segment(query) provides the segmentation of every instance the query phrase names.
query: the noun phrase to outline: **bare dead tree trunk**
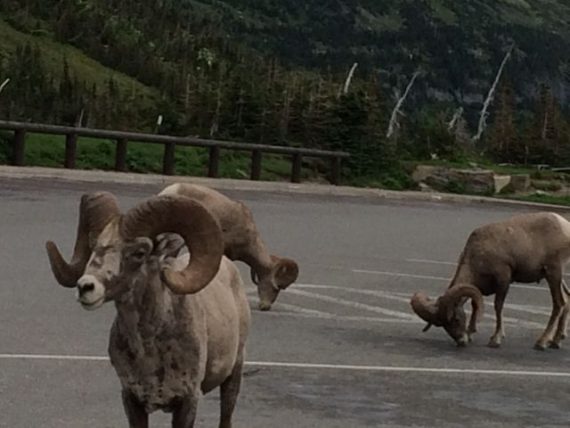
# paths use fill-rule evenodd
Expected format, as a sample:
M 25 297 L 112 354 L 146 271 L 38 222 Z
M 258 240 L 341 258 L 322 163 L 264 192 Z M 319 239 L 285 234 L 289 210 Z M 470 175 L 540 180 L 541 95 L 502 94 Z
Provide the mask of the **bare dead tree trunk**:
M 210 138 L 214 137 L 217 133 L 219 129 L 220 116 L 222 104 L 222 90 L 223 74 L 223 70 L 221 66 L 220 67 L 218 85 L 217 92 L 216 107 L 214 115 L 210 129 Z
M 291 100 L 289 88 L 286 88 L 283 93 L 284 97 L 283 102 L 283 106 L 281 114 L 281 118 L 279 126 L 279 136 L 281 141 L 285 140 L 287 135 L 290 116 L 290 110 Z
M 10 81 L 10 78 L 6 78 L 2 84 L 0 84 L 0 94 L 3 90 L 7 85 Z
M 480 116 L 477 134 L 473 138 L 473 142 L 479 141 L 482 135 L 486 128 L 486 120 L 488 116 L 488 109 L 494 98 L 494 95 L 502 74 L 505 66 L 513 52 L 514 48 L 514 43 L 509 49 L 504 58 L 501 64 L 497 73 L 493 84 L 484 103 Z
M 296 76 L 293 77 L 291 84 L 287 86 L 284 92 L 283 107 L 279 127 L 279 137 L 281 141 L 285 141 L 288 133 L 290 120 L 291 110 L 291 105 L 295 98 L 295 94 L 297 82 Z
M 343 89 L 343 94 L 345 95 L 347 94 L 356 69 L 358 65 L 358 64 L 356 61 L 351 68 L 345 82 Z
M 458 122 L 461 118 L 463 114 L 463 107 L 459 107 L 455 112 L 451 120 L 448 124 L 448 131 L 451 132 L 454 130 Z
M 549 124 L 549 122 L 548 111 L 545 111 L 544 117 L 542 130 L 541 133 L 541 139 L 543 142 L 546 141 L 547 136 L 547 132 Z
M 75 126 L 77 127 L 81 127 L 83 126 L 82 124 L 84 116 L 84 108 L 82 108 L 76 120 Z
M 187 114 L 189 107 L 190 102 L 191 82 L 191 77 L 190 73 L 187 73 L 186 80 L 185 88 L 184 105 L 185 110 L 186 114 Z
M 386 136 L 387 138 L 391 138 L 394 133 L 395 129 L 399 127 L 398 119 L 398 115 L 403 115 L 401 108 L 411 89 L 416 80 L 420 73 L 418 70 L 413 75 L 405 90 L 404 94 L 399 98 L 392 112 Z

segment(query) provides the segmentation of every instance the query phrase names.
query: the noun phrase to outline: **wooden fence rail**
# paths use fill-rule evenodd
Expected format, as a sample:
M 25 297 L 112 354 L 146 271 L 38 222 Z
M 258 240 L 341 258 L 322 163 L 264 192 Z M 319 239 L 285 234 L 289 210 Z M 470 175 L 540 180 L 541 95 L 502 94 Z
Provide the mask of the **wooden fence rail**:
M 285 155 L 291 156 L 292 163 L 291 172 L 291 181 L 298 184 L 301 180 L 301 169 L 303 158 L 322 158 L 330 161 L 330 170 L 329 181 L 336 185 L 340 184 L 342 159 L 349 158 L 349 154 L 345 152 L 298 148 L 281 146 L 254 144 L 204 139 L 192 137 L 180 137 L 108 130 L 5 121 L 0 121 L 0 130 L 14 131 L 12 164 L 20 166 L 24 165 L 26 133 L 52 134 L 65 136 L 65 156 L 63 164 L 65 168 L 75 168 L 78 137 L 84 137 L 111 140 L 116 142 L 115 165 L 115 171 L 127 171 L 126 157 L 129 142 L 160 144 L 164 145 L 163 166 L 163 175 L 171 175 L 175 174 L 175 150 L 177 146 L 187 146 L 207 148 L 209 151 L 208 176 L 216 178 L 219 174 L 220 154 L 221 150 L 243 151 L 251 153 L 251 166 L 250 179 L 255 180 L 260 180 L 262 159 L 264 153 Z

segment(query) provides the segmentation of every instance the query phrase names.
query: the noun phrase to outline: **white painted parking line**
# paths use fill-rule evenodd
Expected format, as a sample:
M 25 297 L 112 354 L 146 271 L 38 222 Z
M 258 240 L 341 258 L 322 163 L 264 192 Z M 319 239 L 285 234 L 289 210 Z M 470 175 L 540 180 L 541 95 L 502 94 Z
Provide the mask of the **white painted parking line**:
M 570 378 L 570 372 L 533 371 L 519 370 L 472 369 L 452 368 L 415 367 L 395 366 L 370 366 L 348 365 L 326 364 L 296 363 L 280 362 L 246 362 L 245 364 L 250 366 L 307 369 L 324 369 L 350 371 L 385 372 L 415 373 L 436 374 L 474 374 L 479 375 L 483 374 L 488 375 L 516 376 L 529 377 L 527 376 L 544 377 L 557 377 Z
M 378 372 L 414 373 L 433 374 L 464 374 L 505 376 L 536 377 L 553 377 L 570 378 L 570 372 L 535 371 L 529 370 L 506 370 L 484 369 L 476 369 L 425 367 L 389 366 L 375 366 L 309 363 L 287 362 L 255 361 L 249 361 L 244 364 L 251 367 L 286 368 L 318 370 L 353 371 Z M 0 354 L 0 360 L 44 360 L 77 361 L 108 362 L 110 358 L 102 356 L 66 355 L 34 354 Z
M 304 318 L 310 319 L 333 320 L 336 322 L 365 322 L 370 323 L 393 324 L 419 324 L 423 325 L 426 323 L 419 319 L 413 320 L 409 320 L 391 317 L 389 318 L 374 317 L 358 316 L 347 316 L 332 314 L 327 316 L 327 315 L 314 314 L 301 312 L 285 311 L 277 311 L 273 310 L 263 314 L 263 316 L 283 317 Z
M 444 277 L 434 276 L 396 272 L 382 271 L 359 269 L 351 269 L 352 272 L 357 273 L 363 274 L 378 275 L 398 277 L 406 277 L 410 278 L 423 279 L 443 281 L 447 282 L 451 281 L 452 277 Z M 544 291 L 549 289 L 545 286 L 536 286 L 524 284 L 520 284 L 516 283 L 511 285 L 511 287 L 521 288 L 526 289 L 541 290 Z
M 353 308 L 381 314 L 387 316 L 395 317 L 408 320 L 414 320 L 416 317 L 410 314 L 404 312 L 387 309 L 380 307 L 352 301 L 340 298 L 333 297 L 311 292 L 304 291 L 297 289 L 291 289 L 286 292 L 289 294 L 297 295 L 323 301 Z
M 409 304 L 410 300 L 410 296 L 408 294 L 399 292 L 389 292 L 377 290 L 361 289 L 352 288 L 328 285 L 298 284 L 299 288 L 311 288 L 322 289 L 324 288 L 340 290 L 353 293 L 367 295 L 396 301 Z M 541 324 L 536 322 L 523 320 L 518 318 L 503 316 L 503 322 L 532 329 L 545 327 Z M 526 305 L 517 305 L 505 304 L 505 307 L 510 309 L 517 310 L 533 314 L 544 315 L 550 315 L 550 311 L 546 308 L 540 308 L 526 307 Z M 484 314 L 484 318 L 494 321 L 495 320 L 495 316 L 491 314 Z M 492 303 L 486 302 L 487 306 L 492 306 Z
M 438 261 L 433 260 L 421 259 L 405 259 L 406 262 L 419 263 L 431 264 L 450 265 L 454 266 L 458 263 L 454 262 Z
M 357 273 L 376 275 L 392 276 L 397 277 L 405 277 L 421 279 L 428 279 L 446 281 L 450 281 L 451 278 L 447 277 L 432 276 L 416 274 L 412 274 L 396 272 L 380 271 L 374 270 L 356 269 L 352 269 L 352 272 Z
M 101 356 L 94 356 L 74 355 L 40 354 L 0 354 L 0 359 L 20 359 L 27 360 L 25 359 L 36 360 L 60 360 L 83 361 L 109 361 L 109 357 Z

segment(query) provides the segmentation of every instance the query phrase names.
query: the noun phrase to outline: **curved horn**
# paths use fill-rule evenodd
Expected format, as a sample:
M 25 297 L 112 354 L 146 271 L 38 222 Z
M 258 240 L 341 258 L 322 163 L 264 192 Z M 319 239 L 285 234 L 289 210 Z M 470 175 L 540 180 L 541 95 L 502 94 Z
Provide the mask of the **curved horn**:
M 425 294 L 421 292 L 416 292 L 412 297 L 410 303 L 414 312 L 422 319 L 428 323 L 426 327 L 424 328 L 424 332 L 430 328 L 432 324 L 437 326 L 441 325 L 438 314 L 438 308 L 437 303 L 433 301 Z
M 81 199 L 79 211 L 79 221 L 77 231 L 76 240 L 70 264 L 66 262 L 55 243 L 51 241 L 46 242 L 46 247 L 52 271 L 56 279 L 62 286 L 70 288 L 75 287 L 77 281 L 83 273 L 91 254 L 90 240 L 90 236 L 98 236 L 109 222 L 120 214 L 117 202 L 115 196 L 107 192 L 95 192 L 97 193 L 84 194 Z
M 286 258 L 281 258 L 275 255 L 271 255 L 271 259 L 275 266 L 275 278 L 277 286 L 281 289 L 285 289 L 291 284 L 298 278 L 299 270 L 298 264 L 294 260 Z
M 133 239 L 141 236 L 145 236 L 153 238 L 160 233 L 168 232 L 177 233 L 183 237 L 191 255 L 188 266 L 184 270 L 177 272 L 167 268 L 162 271 L 162 279 L 175 294 L 190 294 L 198 292 L 212 280 L 218 271 L 224 250 L 224 246 L 221 229 L 217 221 L 203 205 L 196 201 L 186 197 L 165 195 L 151 198 L 131 209 L 122 219 L 120 226 L 120 234 L 125 239 Z
M 252 268 L 250 268 L 250 274 L 252 282 L 256 285 L 259 285 L 259 277 L 256 271 Z
M 460 303 L 462 299 L 472 299 L 475 319 L 476 322 L 481 318 L 484 308 L 484 302 L 482 294 L 478 288 L 470 284 L 464 284 L 460 285 L 455 285 L 447 290 L 444 295 L 439 298 L 439 305 L 440 311 L 446 311 L 450 308 Z M 440 316 L 444 316 L 443 312 Z

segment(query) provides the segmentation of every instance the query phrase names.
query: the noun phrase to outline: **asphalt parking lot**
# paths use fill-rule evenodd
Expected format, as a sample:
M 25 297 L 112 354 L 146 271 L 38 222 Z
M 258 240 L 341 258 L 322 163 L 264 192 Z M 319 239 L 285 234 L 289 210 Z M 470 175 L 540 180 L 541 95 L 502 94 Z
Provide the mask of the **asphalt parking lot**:
M 444 290 L 469 232 L 476 226 L 526 210 L 494 206 L 377 200 L 369 198 L 293 195 L 278 193 L 226 191 L 250 206 L 267 243 L 273 252 L 297 259 L 301 268 L 299 281 L 282 294 L 270 313 L 256 311 L 257 298 L 245 266 L 241 265 L 253 309 L 253 326 L 249 340 L 246 373 L 234 420 L 238 428 L 381 427 L 473 427 L 569 426 L 568 393 L 570 389 L 570 344 L 561 350 L 533 351 L 532 346 L 546 324 L 550 310 L 550 297 L 545 284 L 513 285 L 505 304 L 506 339 L 500 350 L 485 347 L 494 323 L 491 298 L 487 299 L 485 317 L 473 344 L 458 350 L 441 328 L 422 333 L 423 323 L 412 312 L 408 302 L 412 292 L 422 290 L 435 297 Z M 69 255 L 74 238 L 79 197 L 84 191 L 98 189 L 114 191 L 124 209 L 160 190 L 160 186 L 76 184 L 43 180 L 0 180 L 0 272 L 0 427 L 126 427 L 119 392 L 119 381 L 106 358 L 108 332 L 115 313 L 111 304 L 96 312 L 86 312 L 76 303 L 74 293 L 57 285 L 50 272 L 43 243 L 53 238 Z M 214 392 L 201 400 L 197 427 L 218 426 L 218 395 Z M 152 426 L 169 427 L 169 415 L 157 413 L 152 416 Z

